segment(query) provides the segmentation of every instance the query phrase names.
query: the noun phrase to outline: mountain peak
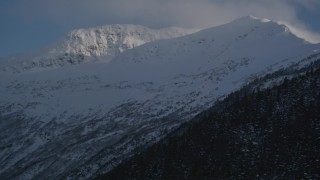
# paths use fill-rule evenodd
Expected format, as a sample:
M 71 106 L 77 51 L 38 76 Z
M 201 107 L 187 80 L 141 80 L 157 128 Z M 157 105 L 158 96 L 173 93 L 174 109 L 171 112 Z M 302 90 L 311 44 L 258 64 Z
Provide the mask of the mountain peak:
M 245 16 L 238 19 L 236 19 L 229 23 L 228 24 L 233 27 L 236 28 L 260 27 L 264 27 L 264 29 L 274 33 L 275 34 L 279 33 L 285 35 L 291 35 L 296 37 L 304 41 L 305 43 L 310 44 L 317 44 L 318 42 L 319 41 L 315 40 L 317 36 L 311 36 L 314 37 L 313 39 L 308 36 L 307 33 L 303 33 L 298 29 L 292 26 L 288 23 L 276 20 L 271 20 L 262 18 L 258 18 L 254 16 Z
M 269 19 L 263 18 L 259 18 L 255 16 L 250 15 L 248 16 L 244 16 L 240 18 L 234 20 L 230 23 L 246 23 L 244 24 L 253 23 L 278 23 Z
M 255 16 L 250 15 L 243 18 L 247 18 L 253 20 L 257 20 L 261 22 L 271 22 L 271 20 L 264 18 L 259 18 Z
M 113 56 L 124 51 L 151 41 L 162 39 L 168 39 L 185 35 L 198 31 L 199 30 L 193 29 L 185 29 L 173 27 L 161 29 L 151 29 L 140 25 L 122 24 L 114 24 L 85 29 L 79 29 L 71 31 L 68 35 L 65 41 L 61 51 L 65 51 L 67 53 L 83 54 L 85 56 L 99 56 L 108 55 Z
M 226 25 L 222 25 L 223 28 L 227 27 L 233 29 L 237 32 L 246 31 L 249 29 L 254 29 L 259 28 L 263 29 L 264 32 L 260 32 L 263 34 L 271 34 L 275 35 L 277 34 L 288 35 L 292 35 L 299 38 L 300 39 L 304 39 L 294 34 L 291 30 L 286 24 L 272 20 L 267 19 L 263 18 L 258 18 L 254 16 L 245 16 L 234 20 Z

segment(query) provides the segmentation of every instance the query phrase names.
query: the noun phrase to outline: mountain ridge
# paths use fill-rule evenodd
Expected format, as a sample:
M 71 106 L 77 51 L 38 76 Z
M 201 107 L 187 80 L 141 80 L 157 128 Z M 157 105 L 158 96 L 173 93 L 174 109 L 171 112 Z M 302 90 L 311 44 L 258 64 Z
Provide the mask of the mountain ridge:
M 198 29 L 185 29 L 176 27 L 172 27 L 160 29 L 151 29 L 140 25 L 120 24 L 115 24 L 111 25 L 99 26 L 98 27 L 82 29 L 76 29 L 69 32 L 65 37 L 54 43 L 42 49 L 40 49 L 32 53 L 26 53 L 19 56 L 11 56 L 6 58 L 2 58 L 0 63 L 3 64 L 2 71 L 12 68 L 17 72 L 21 72 L 25 70 L 31 70 L 37 68 L 43 68 L 58 67 L 70 64 L 78 64 L 83 62 L 102 61 L 107 62 L 119 54 L 127 50 L 155 40 L 171 38 L 186 35 L 198 31 Z

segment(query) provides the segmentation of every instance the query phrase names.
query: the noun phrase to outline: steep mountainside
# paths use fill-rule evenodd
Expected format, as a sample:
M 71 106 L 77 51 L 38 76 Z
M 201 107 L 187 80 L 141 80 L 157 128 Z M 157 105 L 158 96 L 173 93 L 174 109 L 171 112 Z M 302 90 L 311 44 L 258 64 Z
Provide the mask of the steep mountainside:
M 262 20 L 250 17 L 244 17 L 225 25 L 205 30 L 186 36 L 171 39 L 154 41 L 123 52 L 111 59 L 104 59 L 110 63 L 93 62 L 81 63 L 75 66 L 68 65 L 46 68 L 35 66 L 16 73 L 9 70 L 0 72 L 0 128 L 1 134 L 0 179 L 39 179 L 80 178 L 87 179 L 101 172 L 106 172 L 110 170 L 124 159 L 133 155 L 141 147 L 157 141 L 208 107 L 214 104 L 216 100 L 223 98 L 228 94 L 244 85 L 249 81 L 266 73 L 272 72 L 295 63 L 297 67 L 313 62 L 319 57 L 320 44 L 312 45 L 296 37 L 284 26 L 271 21 Z M 11 69 L 19 69 L 20 65 L 12 60 Z M 47 64 L 46 60 L 38 59 L 40 64 Z M 77 60 L 71 57 L 71 61 Z
M 99 179 L 320 179 L 320 172 L 320 72 L 320 59 L 315 63 L 300 70 L 285 69 L 269 75 L 250 84 L 240 90 L 230 95 L 222 102 L 218 102 L 215 106 L 199 115 L 189 123 L 165 139 L 116 168 L 105 176 L 100 176 Z M 265 84 L 265 79 L 282 79 L 280 85 L 260 91 L 256 84 Z M 296 76 L 290 78 L 286 77 L 287 72 L 296 72 L 291 74 Z

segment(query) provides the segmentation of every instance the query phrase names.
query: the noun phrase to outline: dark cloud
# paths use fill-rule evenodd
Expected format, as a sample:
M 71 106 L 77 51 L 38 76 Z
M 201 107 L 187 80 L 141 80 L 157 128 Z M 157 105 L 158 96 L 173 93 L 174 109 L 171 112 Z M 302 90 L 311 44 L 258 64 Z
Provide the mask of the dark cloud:
M 36 21 L 45 18 L 56 23 L 65 24 L 69 23 L 82 24 L 91 24 L 92 22 L 119 23 L 137 23 L 153 27 L 170 26 L 174 25 L 188 27 L 209 27 L 225 23 L 240 16 L 250 15 L 282 21 L 300 30 L 306 31 L 306 28 L 296 15 L 294 3 L 299 4 L 311 10 L 315 10 L 315 7 L 320 7 L 319 0 L 228 0 L 230 1 L 220 0 L 89 0 L 21 0 L 17 4 L 16 12 L 27 21 Z
M 227 1 L 217 0 L 89 0 L 26 0 L 20 0 L 16 9 L 20 16 L 29 21 L 47 18 L 58 23 L 67 23 L 93 21 L 97 19 L 104 19 L 106 22 L 111 21 L 127 21 L 135 23 L 136 21 L 147 24 L 158 26 L 170 25 L 191 26 L 204 26 L 206 27 L 224 23 L 231 20 L 248 14 L 275 19 L 281 18 L 287 20 L 295 19 L 294 8 L 284 1 L 278 0 L 231 0 Z

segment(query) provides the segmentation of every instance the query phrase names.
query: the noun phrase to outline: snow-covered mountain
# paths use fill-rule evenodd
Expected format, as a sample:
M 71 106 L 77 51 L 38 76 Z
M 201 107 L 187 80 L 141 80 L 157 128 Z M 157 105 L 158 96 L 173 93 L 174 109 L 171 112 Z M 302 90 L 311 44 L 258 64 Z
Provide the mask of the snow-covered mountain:
M 161 29 L 152 29 L 137 25 L 117 24 L 115 25 L 108 25 L 86 29 L 77 29 L 70 32 L 68 34 L 65 38 L 49 46 L 31 54 L 16 56 L 4 59 L 2 63 L 3 65 L 0 70 L 13 70 L 16 72 L 20 72 L 27 69 L 33 69 L 59 67 L 69 64 L 78 64 L 83 62 L 87 62 L 99 60 L 106 62 L 125 51 L 152 41 L 163 39 L 167 39 L 187 35 L 199 31 L 198 29 L 184 29 L 176 27 L 173 27 Z
M 34 68 L 16 73 L 9 71 L 2 71 L 0 85 L 0 124 L 1 138 L 0 175 L 1 179 L 39 179 L 80 178 L 87 179 L 101 172 L 108 171 L 148 143 L 155 142 L 174 129 L 211 105 L 218 99 L 239 88 L 255 77 L 298 62 L 306 57 L 312 57 L 302 62 L 308 63 L 319 56 L 320 44 L 310 44 L 292 34 L 288 28 L 275 22 L 249 17 L 244 17 L 224 25 L 200 31 L 191 35 L 170 39 L 153 41 L 118 54 L 107 63 L 93 62 L 80 64 L 76 66 L 62 66 L 58 68 Z M 83 55 L 97 55 L 103 51 L 92 50 L 71 52 Z M 72 47 L 82 48 L 75 39 Z

